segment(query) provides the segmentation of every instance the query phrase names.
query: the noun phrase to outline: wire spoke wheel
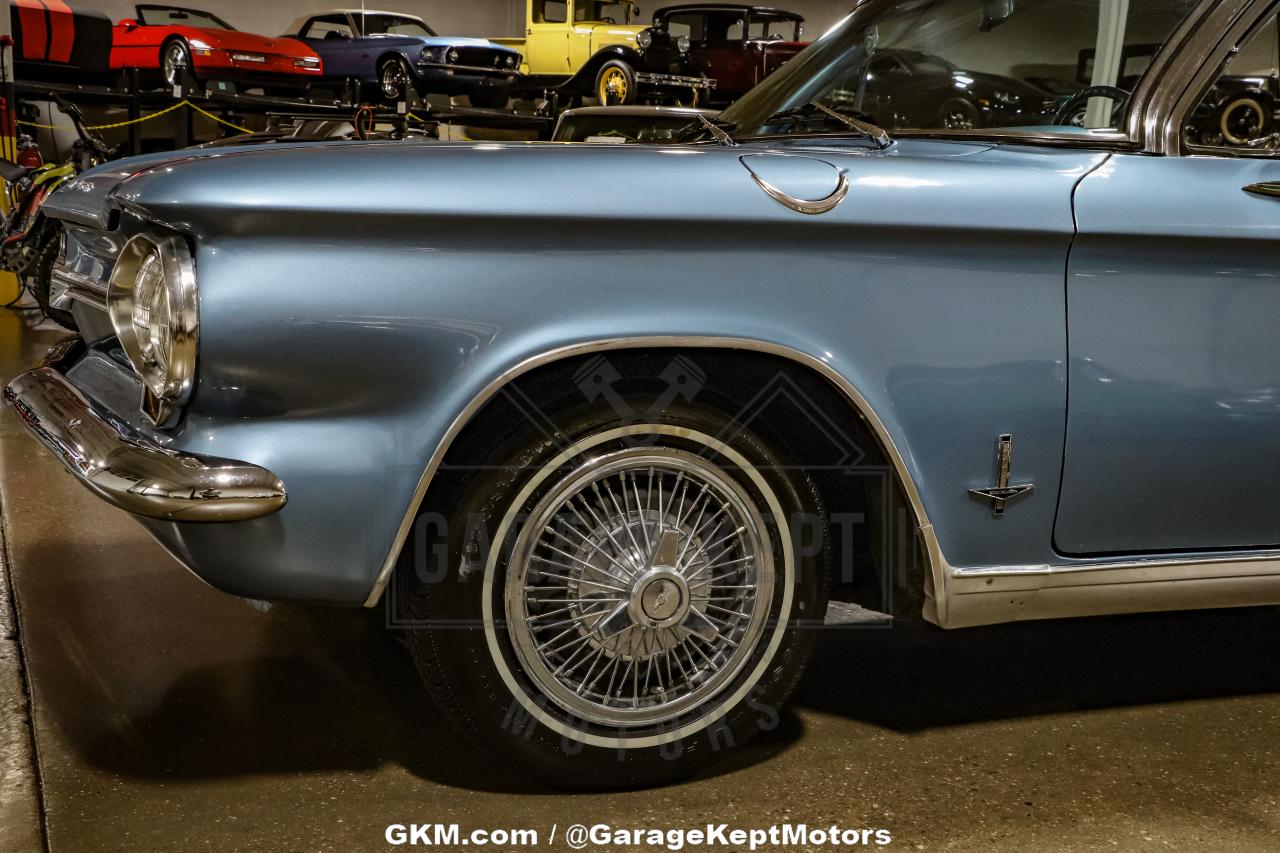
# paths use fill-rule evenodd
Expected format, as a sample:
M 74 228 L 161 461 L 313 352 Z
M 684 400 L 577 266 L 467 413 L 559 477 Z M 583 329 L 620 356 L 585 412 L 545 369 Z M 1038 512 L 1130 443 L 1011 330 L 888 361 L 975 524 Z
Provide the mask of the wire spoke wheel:
M 564 476 L 535 507 L 515 544 L 504 592 L 509 636 L 523 669 L 538 691 L 578 720 L 619 728 L 656 725 L 707 704 L 738 675 L 763 637 L 776 581 L 772 549 L 762 517 L 751 497 L 724 471 L 699 456 L 675 448 L 655 447 L 619 451 L 589 460 Z

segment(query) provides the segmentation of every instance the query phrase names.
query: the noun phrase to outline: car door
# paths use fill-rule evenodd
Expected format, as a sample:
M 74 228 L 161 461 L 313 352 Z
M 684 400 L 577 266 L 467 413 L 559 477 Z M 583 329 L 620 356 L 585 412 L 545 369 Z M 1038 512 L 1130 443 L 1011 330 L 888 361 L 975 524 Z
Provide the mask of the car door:
M 1081 182 L 1074 198 L 1079 232 L 1070 257 L 1067 293 L 1069 324 L 1069 407 L 1066 450 L 1054 543 L 1061 552 L 1083 555 L 1280 547 L 1280 230 L 1280 154 L 1274 137 L 1278 67 L 1276 18 L 1273 11 L 1239 46 L 1199 104 L 1182 117 L 1183 155 L 1162 158 L 1120 152 Z
M 373 73 L 369 61 L 360 59 L 361 46 L 352 23 L 345 14 L 332 14 L 311 18 L 303 28 L 300 34 L 301 39 L 316 51 L 323 59 L 325 76 L 333 78 L 364 77 Z
M 569 21 L 571 9 L 568 0 L 530 0 L 530 18 L 527 24 L 526 37 L 526 58 L 532 74 L 567 75 L 572 72 L 569 55 L 570 26 Z

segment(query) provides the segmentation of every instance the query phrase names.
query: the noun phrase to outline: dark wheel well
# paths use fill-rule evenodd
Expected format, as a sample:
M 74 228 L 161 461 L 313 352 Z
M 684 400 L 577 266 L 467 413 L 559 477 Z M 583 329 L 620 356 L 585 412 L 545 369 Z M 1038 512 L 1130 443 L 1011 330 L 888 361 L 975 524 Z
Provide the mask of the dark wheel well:
M 534 369 L 510 381 L 475 414 L 448 448 L 441 469 L 457 471 L 474 455 L 474 449 L 533 417 L 550 443 L 556 440 L 554 413 L 557 406 L 639 389 L 658 399 L 688 399 L 731 414 L 733 424 L 747 426 L 781 445 L 811 475 L 819 490 L 817 504 L 825 506 L 834 598 L 907 619 L 919 619 L 929 577 L 917 519 L 885 448 L 848 396 L 819 372 L 781 356 L 738 350 L 699 348 L 647 348 L 616 350 L 567 358 Z M 420 508 L 447 512 L 449 499 L 436 476 Z M 667 386 L 632 387 L 628 376 L 662 376 Z M 621 409 L 619 419 L 643 415 Z

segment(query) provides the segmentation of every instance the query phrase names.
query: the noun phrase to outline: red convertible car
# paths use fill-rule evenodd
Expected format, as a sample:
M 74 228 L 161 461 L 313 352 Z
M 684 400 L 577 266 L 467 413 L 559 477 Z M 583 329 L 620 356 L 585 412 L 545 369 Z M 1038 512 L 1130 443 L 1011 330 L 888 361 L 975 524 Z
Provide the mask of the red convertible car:
M 212 79 L 230 81 L 249 87 L 262 87 L 270 94 L 297 94 L 308 90 L 312 81 L 323 76 L 323 63 L 317 53 L 301 41 L 285 38 L 272 38 L 238 31 L 212 13 L 172 6 L 143 4 L 136 6 L 136 18 L 123 20 L 113 28 L 112 69 L 138 68 L 158 72 L 168 84 L 176 84 L 186 69 L 197 80 Z

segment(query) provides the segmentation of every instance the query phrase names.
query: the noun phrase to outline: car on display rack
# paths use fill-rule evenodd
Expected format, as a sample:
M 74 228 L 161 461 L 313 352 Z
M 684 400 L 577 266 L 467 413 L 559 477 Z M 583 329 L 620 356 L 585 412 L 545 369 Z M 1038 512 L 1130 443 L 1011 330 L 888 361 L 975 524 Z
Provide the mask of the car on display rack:
M 305 94 L 313 82 L 322 76 L 323 64 L 316 52 L 301 42 L 290 38 L 274 38 L 238 31 L 219 17 L 207 12 L 174 6 L 140 4 L 135 7 L 135 18 L 120 21 L 113 29 L 110 67 L 116 70 L 135 68 L 157 73 L 170 86 L 182 84 L 185 74 L 198 83 L 210 80 L 233 82 L 248 87 L 262 87 L 270 94 L 293 95 Z
M 601 0 L 526 0 L 526 25 L 524 38 L 500 38 L 494 40 L 520 50 L 525 57 L 522 69 L 527 76 L 520 86 L 527 93 L 553 92 L 558 99 L 574 101 L 593 96 L 601 106 L 628 105 L 652 101 L 673 102 L 694 105 L 715 87 L 715 81 L 696 71 L 689 59 L 690 42 L 686 39 L 669 37 L 665 31 L 639 22 L 639 7 L 632 3 Z
M 15 78 L 24 81 L 92 81 L 109 79 L 112 23 L 109 17 L 98 11 L 71 8 L 64 3 L 49 5 L 42 0 L 9 0 L 10 32 L 14 40 L 13 53 Z
M 646 143 L 675 142 L 683 131 L 700 121 L 700 117 L 714 119 L 719 111 L 705 109 L 659 106 L 625 106 L 603 107 L 595 106 L 567 110 L 560 115 L 552 135 L 552 141 L 561 142 L 618 143 Z
M 332 11 L 300 18 L 289 31 L 315 49 L 324 60 L 327 77 L 332 80 L 356 79 L 375 88 L 381 98 L 390 101 L 404 101 L 412 91 L 423 97 L 429 95 L 468 96 L 475 107 L 505 108 L 512 85 L 517 79 L 521 62 L 520 52 L 488 40 L 438 35 L 422 18 L 397 12 L 383 12 L 355 9 Z
M 741 96 L 800 52 L 808 44 L 802 40 L 804 17 L 796 13 L 767 7 L 724 3 L 677 5 L 660 9 L 653 16 L 653 27 L 676 39 L 689 39 L 691 63 L 699 73 L 716 81 L 715 89 L 709 93 L 709 101 L 729 103 Z
M 1257 76 L 1276 64 L 1277 5 L 1259 0 L 868 0 L 718 117 L 693 121 L 679 144 L 584 145 L 478 142 L 333 142 L 184 151 L 109 163 L 72 180 L 43 206 L 66 230 L 52 278 L 54 306 L 73 311 L 80 332 L 3 392 L 30 432 L 99 498 L 134 515 L 168 552 L 213 587 L 245 598 L 388 608 L 438 706 L 470 737 L 532 777 L 560 786 L 601 788 L 661 783 L 698 771 L 773 723 L 807 663 L 834 584 L 859 605 L 949 629 L 1041 618 L 1280 603 L 1280 335 L 1280 291 L 1269 285 L 1280 259 L 1280 142 L 1276 136 L 1206 145 L 1187 123 L 1222 78 Z M 1134 42 L 1161 45 L 1141 78 L 1122 92 L 1115 61 L 1098 61 L 1090 83 L 1115 91 L 1071 123 L 950 126 L 931 93 L 901 90 L 890 129 L 843 110 L 847 81 L 903 51 L 1014 80 L 1036 65 L 1070 68 L 1084 46 L 1110 58 Z
M 988 73 L 962 68 L 936 54 L 904 49 L 880 50 L 858 77 L 846 81 L 832 94 L 831 103 L 839 108 L 866 114 L 876 121 L 897 125 L 925 125 L 933 123 L 952 129 L 968 129 L 1016 124 L 1037 124 L 1051 121 L 1061 105 L 1051 92 L 1036 84 L 1007 75 Z

